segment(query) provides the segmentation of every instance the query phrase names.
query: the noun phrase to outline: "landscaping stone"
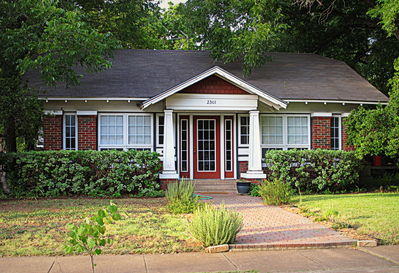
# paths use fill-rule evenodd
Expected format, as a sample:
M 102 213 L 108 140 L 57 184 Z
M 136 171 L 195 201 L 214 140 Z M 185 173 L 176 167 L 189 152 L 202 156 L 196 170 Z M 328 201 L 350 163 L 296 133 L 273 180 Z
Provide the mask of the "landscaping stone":
M 205 250 L 206 253 L 218 253 L 225 252 L 229 251 L 229 245 L 227 244 L 222 244 L 224 245 L 213 246 L 207 247 Z
M 357 242 L 357 246 L 360 247 L 376 247 L 378 244 L 377 240 L 358 240 Z

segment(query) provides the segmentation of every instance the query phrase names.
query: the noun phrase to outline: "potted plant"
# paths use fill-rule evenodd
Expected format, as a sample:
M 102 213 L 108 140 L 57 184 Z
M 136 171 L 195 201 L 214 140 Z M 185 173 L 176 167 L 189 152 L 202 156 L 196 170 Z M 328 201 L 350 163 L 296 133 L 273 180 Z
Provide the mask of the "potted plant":
M 249 193 L 251 182 L 244 179 L 240 179 L 240 180 L 236 182 L 236 184 L 237 190 L 239 194 L 245 194 Z

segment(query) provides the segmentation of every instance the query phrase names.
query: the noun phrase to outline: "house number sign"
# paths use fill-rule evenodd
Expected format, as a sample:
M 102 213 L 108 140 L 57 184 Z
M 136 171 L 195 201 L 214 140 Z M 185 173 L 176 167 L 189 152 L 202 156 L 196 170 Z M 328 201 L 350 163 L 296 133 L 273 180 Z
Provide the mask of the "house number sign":
M 216 105 L 216 100 L 207 100 L 207 103 L 205 104 L 212 105 Z

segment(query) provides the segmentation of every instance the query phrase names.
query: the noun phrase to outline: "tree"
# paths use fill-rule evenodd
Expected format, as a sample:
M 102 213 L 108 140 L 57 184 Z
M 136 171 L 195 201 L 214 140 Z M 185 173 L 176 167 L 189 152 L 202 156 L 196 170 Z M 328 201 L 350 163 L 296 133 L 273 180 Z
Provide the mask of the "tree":
M 91 72 L 99 71 L 110 67 L 111 63 L 107 58 L 111 56 L 111 50 L 119 45 L 110 33 L 101 33 L 83 20 L 84 15 L 77 6 L 70 10 L 64 9 L 58 1 L 50 0 L 37 1 L 33 0 L 7 1 L 1 0 L 0 5 L 0 80 L 1 87 L 0 94 L 0 127 L 3 127 L 6 138 L 7 151 L 16 151 L 16 137 L 22 137 L 27 141 L 27 145 L 31 147 L 40 125 L 41 113 L 41 103 L 37 100 L 34 90 L 28 88 L 25 75 L 28 70 L 36 70 L 42 78 L 44 82 L 50 85 L 60 82 L 67 84 L 78 84 L 81 76 L 74 70 L 75 66 L 79 65 Z
M 366 110 L 363 107 L 355 111 L 350 115 L 348 120 L 349 136 L 348 141 L 352 143 L 356 146 L 358 155 L 362 157 L 367 154 L 374 155 L 379 155 L 384 154 L 394 158 L 399 159 L 399 57 L 398 55 L 393 65 L 396 72 L 393 77 L 389 82 L 391 89 L 389 103 L 385 108 L 381 106 L 376 109 Z M 376 7 L 369 11 L 370 16 L 379 18 L 383 29 L 387 31 L 388 36 L 395 36 L 399 41 L 398 29 L 399 31 L 399 3 L 394 0 L 379 0 Z
M 304 52 L 318 54 L 344 61 L 348 64 L 378 88 L 387 94 L 389 89 L 387 83 L 394 73 L 392 64 L 399 49 L 399 42 L 393 37 L 387 37 L 385 32 L 381 28 L 378 19 L 371 17 L 366 13 L 376 5 L 375 1 L 354 0 L 350 1 L 334 0 L 300 0 L 296 1 L 288 0 L 235 1 L 213 0 L 191 0 L 176 9 L 178 15 L 182 17 L 189 36 L 200 49 L 212 50 L 212 57 L 227 62 L 242 59 L 247 72 L 266 61 L 265 54 L 270 51 Z M 300 3 L 309 4 L 304 6 Z

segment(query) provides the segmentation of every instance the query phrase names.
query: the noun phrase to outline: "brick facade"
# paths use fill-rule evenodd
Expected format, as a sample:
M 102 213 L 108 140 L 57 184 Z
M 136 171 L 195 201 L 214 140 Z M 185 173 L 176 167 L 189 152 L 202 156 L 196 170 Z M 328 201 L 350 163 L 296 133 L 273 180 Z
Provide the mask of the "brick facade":
M 96 150 L 97 148 L 97 116 L 95 115 L 87 115 L 82 116 L 78 116 L 78 149 L 81 150 Z
M 43 119 L 43 129 L 44 145 L 44 149 L 47 150 L 60 150 L 63 148 L 62 145 L 62 136 L 63 116 L 59 115 L 54 116 L 46 115 Z
M 240 160 L 239 165 L 240 174 L 245 173 L 248 171 L 248 161 L 241 161 Z
M 348 145 L 346 144 L 347 138 L 346 127 L 345 122 L 346 118 L 342 118 L 342 137 L 341 135 L 342 141 L 342 150 L 349 151 L 355 150 L 354 149 L 354 147 L 350 145 Z
M 189 93 L 212 94 L 248 94 L 247 92 L 228 82 L 216 76 L 211 76 L 186 88 L 179 92 L 182 93 Z
M 331 117 L 312 117 L 311 121 L 312 135 L 312 144 L 311 148 L 314 149 L 320 148 L 321 149 L 331 149 Z

